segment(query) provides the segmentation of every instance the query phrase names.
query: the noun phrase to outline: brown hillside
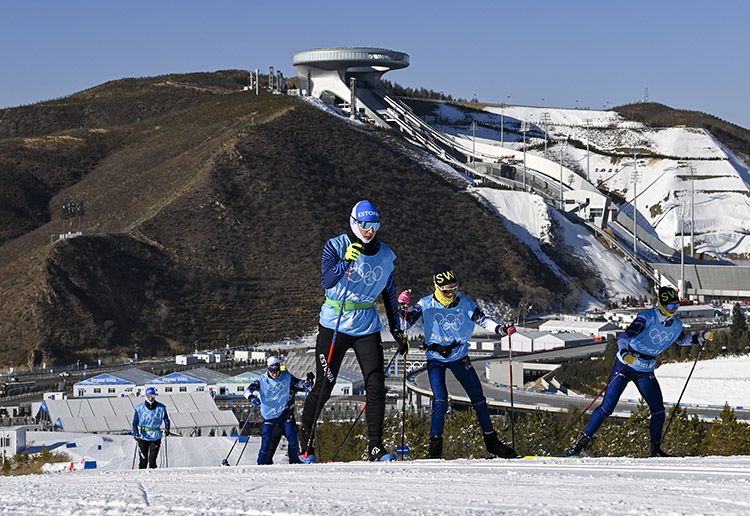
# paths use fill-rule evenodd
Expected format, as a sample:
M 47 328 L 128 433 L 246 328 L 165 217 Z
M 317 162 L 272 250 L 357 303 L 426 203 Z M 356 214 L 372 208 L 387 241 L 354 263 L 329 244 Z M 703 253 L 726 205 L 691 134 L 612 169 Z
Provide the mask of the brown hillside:
M 105 355 L 130 354 L 136 344 L 146 355 L 191 349 L 196 342 L 222 341 L 229 334 L 235 344 L 298 335 L 314 330 L 322 294 L 319 269 L 320 251 L 326 239 L 346 230 L 350 205 L 366 196 L 379 204 L 385 217 L 381 235 L 399 254 L 398 284 L 426 294 L 432 262 L 451 261 L 461 276 L 463 287 L 478 298 L 515 304 L 524 296 L 540 307 L 558 304 L 568 292 L 566 287 L 473 198 L 445 182 L 383 139 L 379 131 L 359 129 L 290 97 L 232 92 L 221 74 L 179 76 L 178 95 L 188 95 L 165 110 L 149 104 L 162 102 L 161 95 L 132 93 L 162 88 L 154 79 L 121 82 L 82 92 L 80 102 L 117 106 L 116 126 L 79 128 L 79 118 L 43 117 L 44 105 L 16 109 L 17 126 L 34 128 L 12 132 L 0 142 L 0 158 L 12 159 L 31 137 L 42 140 L 34 155 L 21 161 L 11 178 L 17 194 L 0 198 L 0 212 L 17 214 L 1 218 L 7 241 L 0 247 L 0 309 L 4 315 L 0 327 L 0 363 L 71 361 Z M 88 212 L 79 225 L 86 236 L 50 244 L 50 235 L 60 232 L 59 203 L 64 198 L 84 199 Z M 49 138 L 68 135 L 79 140 L 57 142 Z M 23 122 L 25 108 L 37 122 Z M 126 105 L 139 104 L 135 119 Z M 72 146 L 69 154 L 60 150 L 62 144 Z

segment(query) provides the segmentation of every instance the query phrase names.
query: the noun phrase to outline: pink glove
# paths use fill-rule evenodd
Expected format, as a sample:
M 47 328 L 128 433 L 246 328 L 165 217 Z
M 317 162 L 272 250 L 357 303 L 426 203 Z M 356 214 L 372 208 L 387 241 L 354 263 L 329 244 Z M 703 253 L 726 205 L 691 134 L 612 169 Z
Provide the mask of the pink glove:
M 506 331 L 509 336 L 517 332 L 517 331 L 514 325 L 512 324 L 508 326 L 507 325 Z
M 398 303 L 401 304 L 409 304 L 411 301 L 411 290 L 409 289 L 401 292 L 398 297 Z

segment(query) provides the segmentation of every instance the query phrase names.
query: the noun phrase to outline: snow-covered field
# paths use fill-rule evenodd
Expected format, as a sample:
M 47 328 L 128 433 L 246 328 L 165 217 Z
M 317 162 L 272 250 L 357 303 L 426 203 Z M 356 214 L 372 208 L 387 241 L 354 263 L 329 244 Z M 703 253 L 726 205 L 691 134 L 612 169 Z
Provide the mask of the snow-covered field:
M 356 514 L 537 514 L 745 514 L 750 512 L 750 457 L 708 457 L 696 458 L 632 459 L 625 458 L 567 459 L 421 461 L 371 464 L 362 462 L 306 465 L 171 468 L 146 471 L 90 471 L 3 478 L 0 512 L 11 514 L 96 514 L 119 515 L 142 514 L 307 514 L 339 515 Z
M 735 407 L 739 406 L 746 407 L 750 406 L 750 356 L 742 356 L 699 361 L 692 376 L 682 399 L 682 403 L 699 404 L 722 405 L 726 402 L 731 406 Z M 660 384 L 665 402 L 677 402 L 693 363 L 689 362 L 663 364 L 656 371 L 656 376 Z M 640 396 L 636 388 L 631 382 L 623 393 L 622 399 L 639 399 Z

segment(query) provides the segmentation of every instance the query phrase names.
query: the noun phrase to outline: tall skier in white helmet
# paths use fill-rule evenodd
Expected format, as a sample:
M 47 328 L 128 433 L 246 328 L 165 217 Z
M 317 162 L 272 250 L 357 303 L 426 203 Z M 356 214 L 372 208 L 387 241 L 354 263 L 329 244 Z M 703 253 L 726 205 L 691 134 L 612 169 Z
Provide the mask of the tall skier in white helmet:
M 382 297 L 391 333 L 401 349 L 404 347 L 403 333 L 400 329 L 394 277 L 396 255 L 389 246 L 376 238 L 381 222 L 380 212 L 374 204 L 367 200 L 362 200 L 353 207 L 349 220 L 350 232 L 327 240 L 322 253 L 322 283 L 326 296 L 319 315 L 319 330 L 316 346 L 316 383 L 304 405 L 300 435 L 301 459 L 306 462 L 316 461 L 313 440 L 314 427 L 325 402 L 329 398 L 346 351 L 353 347 L 362 371 L 366 390 L 366 420 L 368 432 L 368 459 L 372 461 L 394 460 L 394 456 L 385 449 L 382 442 L 385 407 L 385 380 L 382 343 L 380 333 L 382 325 L 374 302 Z M 324 369 L 339 318 L 341 316 L 330 365 L 330 375 L 326 379 Z M 347 273 L 352 269 L 350 281 Z

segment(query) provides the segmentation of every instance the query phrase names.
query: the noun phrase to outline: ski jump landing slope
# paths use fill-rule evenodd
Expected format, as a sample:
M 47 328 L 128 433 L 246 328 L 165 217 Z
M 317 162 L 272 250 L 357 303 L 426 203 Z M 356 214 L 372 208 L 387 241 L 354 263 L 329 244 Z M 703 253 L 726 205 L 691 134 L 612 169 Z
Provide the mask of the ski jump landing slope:
M 750 514 L 750 457 L 705 457 L 695 458 L 631 459 L 626 458 L 418 461 L 387 463 L 351 463 L 296 465 L 182 468 L 136 471 L 82 472 L 3 478 L 0 512 L 15 514 L 99 514 L 118 515 L 147 514 L 153 516 L 164 514 L 311 514 L 332 515 L 355 514 L 433 515 L 454 514 L 468 515 L 491 514 Z

